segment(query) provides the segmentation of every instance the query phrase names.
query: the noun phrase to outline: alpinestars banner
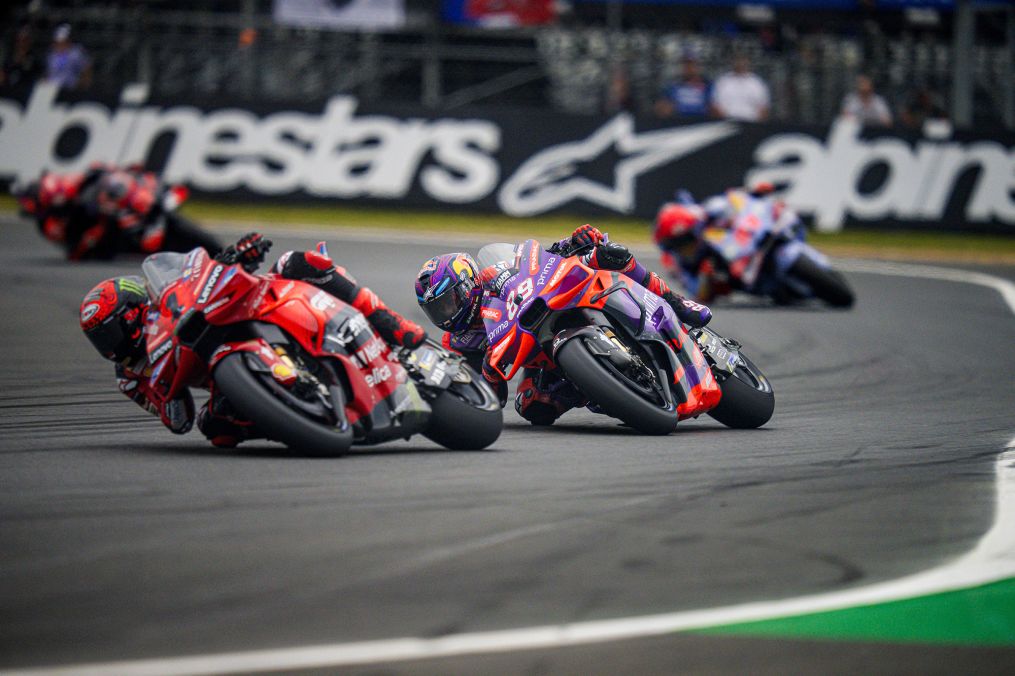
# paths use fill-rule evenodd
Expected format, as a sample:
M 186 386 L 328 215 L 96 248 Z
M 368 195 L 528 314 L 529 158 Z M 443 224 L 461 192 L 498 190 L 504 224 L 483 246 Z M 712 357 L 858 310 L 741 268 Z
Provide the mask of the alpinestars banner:
M 623 114 L 605 118 L 478 108 L 463 113 L 422 115 L 418 109 L 362 108 L 354 97 L 338 96 L 303 109 L 279 109 L 253 105 L 168 101 L 134 105 L 58 98 L 52 86 L 39 85 L 26 100 L 0 97 L 0 180 L 32 180 L 43 170 L 80 171 L 94 161 L 142 162 L 199 193 L 224 197 L 289 199 L 498 212 L 520 217 L 559 212 L 608 223 L 609 214 L 650 217 L 681 188 L 702 199 L 730 187 L 765 181 L 775 184 L 786 201 L 825 231 L 851 225 L 925 227 L 1015 232 L 1015 134 L 957 134 L 941 140 L 883 130 L 865 130 L 845 120 L 823 128 L 714 121 L 674 125 Z

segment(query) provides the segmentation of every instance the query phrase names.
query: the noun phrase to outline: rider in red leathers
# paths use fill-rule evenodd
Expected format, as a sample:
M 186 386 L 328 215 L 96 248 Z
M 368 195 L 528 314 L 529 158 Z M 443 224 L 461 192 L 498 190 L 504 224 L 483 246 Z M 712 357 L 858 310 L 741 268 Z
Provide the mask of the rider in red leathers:
M 507 384 L 488 361 L 488 343 L 481 313 L 482 300 L 485 294 L 499 295 L 511 273 L 506 267 L 492 266 L 481 271 L 469 254 L 453 253 L 432 258 L 422 266 L 415 285 L 418 303 L 436 327 L 446 330 L 442 341 L 445 347 L 461 352 L 476 370 L 480 370 L 497 391 L 503 404 L 507 400 Z M 643 267 L 624 246 L 607 240 L 597 228 L 587 224 L 576 229 L 570 237 L 554 244 L 549 251 L 566 255 L 573 251 L 589 250 L 582 257 L 582 262 L 595 269 L 619 271 L 661 297 L 671 305 L 680 321 L 694 327 L 704 326 L 711 318 L 710 309 L 675 294 L 659 276 Z M 579 392 L 556 372 L 526 367 L 515 398 L 515 408 L 520 415 L 536 425 L 550 425 L 567 410 L 588 404 Z
M 115 277 L 100 283 L 87 294 L 82 302 L 80 318 L 82 330 L 103 357 L 116 362 L 116 374 L 120 391 L 145 409 L 158 416 L 166 427 L 176 434 L 183 434 L 190 430 L 195 420 L 194 403 L 189 391 L 174 400 L 165 400 L 148 384 L 152 368 L 146 349 L 144 328 L 151 303 L 142 277 Z M 356 280 L 327 256 L 322 242 L 316 250 L 301 252 L 288 251 L 280 257 L 271 271 L 281 277 L 309 282 L 359 310 L 387 343 L 411 348 L 418 347 L 426 338 L 425 330 L 386 306 L 372 290 L 357 284 Z M 197 427 L 217 447 L 235 447 L 239 442 L 258 436 L 252 423 L 239 417 L 225 398 L 212 387 L 208 401 L 196 416 Z M 220 263 L 240 263 L 249 272 L 255 272 L 272 243 L 257 233 L 250 233 L 215 257 Z
M 151 253 L 161 250 L 187 251 L 199 245 L 213 255 L 222 249 L 215 238 L 176 215 L 170 228 L 165 222 L 158 226 L 151 222 L 149 216 L 157 206 L 162 186 L 156 175 L 135 165 L 125 168 L 96 162 L 84 173 L 60 174 L 45 172 L 38 181 L 14 190 L 23 214 L 34 217 L 42 236 L 64 248 L 68 259 L 110 258 L 121 252 Z

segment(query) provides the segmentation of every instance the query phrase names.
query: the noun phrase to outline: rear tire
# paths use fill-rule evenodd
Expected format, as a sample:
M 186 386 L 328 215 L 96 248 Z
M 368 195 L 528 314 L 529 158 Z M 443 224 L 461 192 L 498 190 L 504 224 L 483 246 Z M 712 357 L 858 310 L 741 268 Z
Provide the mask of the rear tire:
M 677 411 L 666 411 L 638 396 L 622 383 L 590 353 L 581 336 L 567 341 L 557 352 L 556 361 L 571 382 L 591 401 L 598 405 L 606 414 L 621 420 L 642 433 L 654 435 L 665 435 L 675 430 L 678 420 Z
M 451 450 L 480 450 L 493 444 L 500 436 L 503 426 L 503 412 L 495 395 L 486 388 L 477 386 L 478 380 L 469 383 L 453 383 L 448 390 L 444 390 L 431 402 L 432 414 L 423 436 Z M 470 374 L 474 379 L 478 377 L 474 372 Z
M 797 278 L 809 286 L 816 297 L 834 307 L 845 308 L 851 307 L 855 300 L 854 295 L 843 276 L 836 271 L 823 268 L 806 256 L 801 255 L 787 273 Z
M 720 383 L 722 394 L 719 404 L 707 414 L 728 427 L 740 429 L 752 429 L 760 427 L 769 421 L 774 411 L 775 402 L 774 393 L 769 382 L 751 361 L 741 354 L 742 364 L 737 367 L 736 371 Z
M 215 367 L 212 376 L 216 385 L 233 407 L 249 420 L 256 421 L 256 428 L 270 439 L 283 443 L 294 453 L 310 456 L 338 456 L 347 452 L 352 445 L 353 433 L 351 426 L 347 425 L 344 431 L 312 421 L 284 403 L 269 391 L 248 369 L 242 351 L 226 355 Z

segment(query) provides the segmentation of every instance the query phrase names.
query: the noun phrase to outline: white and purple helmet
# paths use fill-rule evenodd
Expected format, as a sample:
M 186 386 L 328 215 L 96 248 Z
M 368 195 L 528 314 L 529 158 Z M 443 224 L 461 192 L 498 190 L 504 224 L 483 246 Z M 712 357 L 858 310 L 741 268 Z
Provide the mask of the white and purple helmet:
M 430 258 L 422 267 L 414 284 L 419 305 L 430 320 L 439 328 L 453 333 L 466 330 L 475 318 L 481 302 L 482 287 L 480 283 L 478 266 L 472 257 L 465 253 L 450 253 Z

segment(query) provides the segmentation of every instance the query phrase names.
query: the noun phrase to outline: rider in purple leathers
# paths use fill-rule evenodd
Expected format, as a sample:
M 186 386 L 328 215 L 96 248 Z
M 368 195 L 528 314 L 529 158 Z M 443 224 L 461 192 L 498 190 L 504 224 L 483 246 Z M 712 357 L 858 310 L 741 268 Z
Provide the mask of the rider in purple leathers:
M 503 405 L 507 398 L 507 384 L 486 358 L 489 346 L 483 322 L 483 298 L 500 295 L 512 272 L 506 264 L 497 264 L 481 271 L 468 253 L 449 253 L 429 259 L 420 270 L 415 285 L 417 300 L 426 315 L 439 328 L 445 331 L 442 341 L 444 346 L 462 353 L 473 367 L 494 386 Z M 554 244 L 549 251 L 567 256 L 574 252 L 589 251 L 582 255 L 582 262 L 592 268 L 621 272 L 669 302 L 681 322 L 694 327 L 705 326 L 712 317 L 707 307 L 676 295 L 658 275 L 643 267 L 624 246 L 607 240 L 597 228 L 587 224 L 576 229 L 570 237 Z M 536 425 L 549 425 L 569 409 L 589 404 L 576 389 L 557 372 L 526 367 L 515 398 L 515 407 L 520 415 Z

